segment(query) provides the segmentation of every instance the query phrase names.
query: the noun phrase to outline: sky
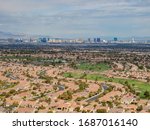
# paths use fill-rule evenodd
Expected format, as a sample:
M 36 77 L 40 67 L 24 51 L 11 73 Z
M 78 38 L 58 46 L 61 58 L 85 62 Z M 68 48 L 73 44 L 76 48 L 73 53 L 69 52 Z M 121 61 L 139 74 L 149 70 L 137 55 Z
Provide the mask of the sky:
M 150 32 L 150 0 L 0 0 L 0 31 L 16 33 L 46 35 L 54 37 L 61 37 L 70 38 L 76 37 L 80 38 L 85 37 L 114 36 L 122 37 L 137 36 L 149 36 Z

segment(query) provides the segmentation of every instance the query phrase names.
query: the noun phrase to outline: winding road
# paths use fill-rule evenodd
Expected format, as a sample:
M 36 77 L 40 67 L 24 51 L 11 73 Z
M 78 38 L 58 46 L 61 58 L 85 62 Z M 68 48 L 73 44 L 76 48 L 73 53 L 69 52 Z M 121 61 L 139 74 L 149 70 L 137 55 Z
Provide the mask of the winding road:
M 105 88 L 104 90 L 104 86 L 102 86 L 102 91 L 99 93 L 85 100 L 85 102 L 90 102 L 96 100 L 98 97 L 99 99 L 99 97 L 103 92 L 104 94 Z

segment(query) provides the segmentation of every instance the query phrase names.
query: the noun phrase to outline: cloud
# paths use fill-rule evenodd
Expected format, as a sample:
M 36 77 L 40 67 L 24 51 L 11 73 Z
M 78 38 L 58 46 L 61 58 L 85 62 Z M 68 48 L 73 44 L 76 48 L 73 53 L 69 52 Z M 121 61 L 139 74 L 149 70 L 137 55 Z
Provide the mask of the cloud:
M 140 34 L 139 30 L 141 29 L 142 35 L 146 35 L 149 30 L 145 29 L 150 27 L 149 23 L 150 21 L 150 0 L 0 0 L 0 24 L 1 22 L 0 30 L 24 32 L 27 33 L 40 33 L 51 34 L 69 36 L 75 34 L 91 35 L 92 33 L 96 35 L 100 34 L 111 35 L 116 34 L 125 35 Z M 120 31 L 121 33 L 117 33 Z

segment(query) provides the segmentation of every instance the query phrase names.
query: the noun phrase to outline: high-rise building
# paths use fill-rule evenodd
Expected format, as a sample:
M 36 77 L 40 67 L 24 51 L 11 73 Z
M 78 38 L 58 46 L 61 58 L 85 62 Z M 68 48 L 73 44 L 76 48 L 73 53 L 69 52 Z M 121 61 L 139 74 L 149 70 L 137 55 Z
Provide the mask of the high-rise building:
M 99 38 L 97 38 L 97 43 L 100 43 L 101 41 L 101 39 Z
M 94 38 L 94 43 L 98 42 L 97 41 L 97 38 Z
M 40 38 L 40 41 L 44 43 L 48 42 L 47 41 L 47 38 Z
M 135 43 L 135 39 L 133 37 L 131 41 L 133 42 L 131 43 Z
M 88 39 L 88 43 L 91 43 L 91 39 L 89 37 Z
M 116 37 L 114 37 L 114 41 L 118 41 L 118 38 Z

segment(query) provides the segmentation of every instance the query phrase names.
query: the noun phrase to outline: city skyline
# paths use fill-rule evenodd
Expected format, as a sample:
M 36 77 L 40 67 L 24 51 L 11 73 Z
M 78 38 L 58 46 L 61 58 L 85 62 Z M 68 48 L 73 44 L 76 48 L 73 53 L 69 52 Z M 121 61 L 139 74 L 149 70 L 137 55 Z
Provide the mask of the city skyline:
M 41 35 L 41 34 L 48 35 L 55 37 L 84 37 L 107 36 L 127 37 L 132 36 L 147 36 L 150 32 L 149 27 L 150 29 L 150 16 L 149 18 L 150 12 L 150 0 L 111 0 L 107 1 L 103 0 L 63 0 L 59 1 L 47 0 L 39 1 L 41 0 L 25 0 L 27 1 L 19 0 L 0 0 L 1 4 L 0 5 L 0 31 L 12 32 L 15 33 L 36 34 Z

